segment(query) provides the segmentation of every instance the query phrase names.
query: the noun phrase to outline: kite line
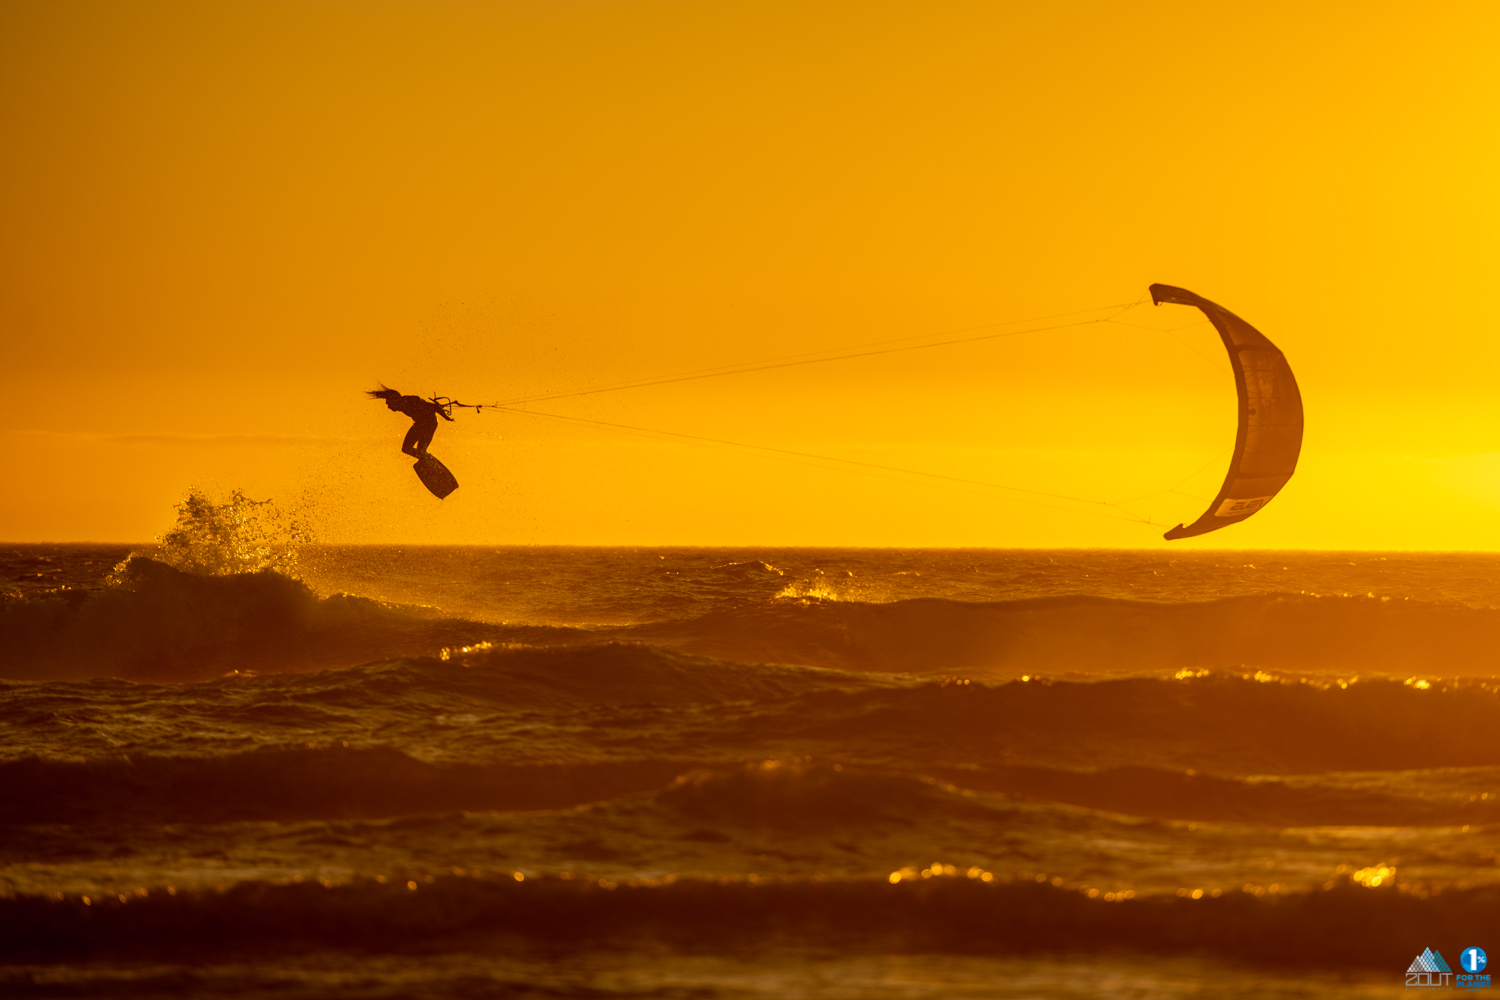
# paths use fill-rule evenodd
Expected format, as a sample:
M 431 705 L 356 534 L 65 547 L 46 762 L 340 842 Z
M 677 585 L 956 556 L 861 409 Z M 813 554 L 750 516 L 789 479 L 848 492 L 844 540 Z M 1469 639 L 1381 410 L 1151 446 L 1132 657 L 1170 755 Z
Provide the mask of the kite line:
M 758 452 L 790 462 L 865 474 L 901 482 L 912 482 L 896 476 L 918 477 L 924 483 L 984 497 L 1093 515 L 1150 526 L 1157 523 L 1124 509 L 1123 505 L 1173 492 L 1217 460 L 1217 456 L 1171 488 L 1116 503 L 838 457 L 528 409 L 528 404 L 697 380 L 977 342 L 1108 323 L 1165 334 L 1210 364 L 1221 367 L 1174 336 L 1177 330 L 1204 324 L 1206 320 L 1166 329 L 1125 322 L 1120 317 L 1150 300 L 1144 297 L 1137 301 L 891 339 L 639 378 L 566 391 L 520 396 L 489 403 L 469 404 L 434 394 L 429 400 L 451 414 L 451 408 L 492 409 L 520 415 L 605 428 L 710 447 L 726 447 Z M 1105 315 L 1019 329 L 995 329 L 1100 313 Z M 971 487 L 1025 494 L 1028 498 L 982 493 Z M 1049 500 L 1085 505 L 1083 509 L 1060 505 Z M 986 330 L 973 336 L 953 336 Z
M 1002 496 L 957 488 L 959 492 L 1062 510 L 1108 517 L 1112 519 L 1147 525 L 1156 525 L 1152 520 L 1133 515 L 1115 503 L 1035 490 L 856 460 L 689 434 L 545 412 L 528 410 L 496 404 L 489 404 L 494 408 L 521 415 L 603 427 L 646 435 L 673 438 L 699 444 L 725 446 L 767 453 L 776 456 L 833 463 L 845 467 L 842 471 L 872 470 L 879 478 L 895 479 L 891 476 L 879 476 L 879 472 L 894 473 L 939 481 L 927 485 L 957 484 L 1009 491 L 1110 509 L 1113 513 L 1097 510 L 1064 507 L 1039 500 Z
M 564 392 L 537 395 L 504 400 L 491 406 L 509 406 L 686 381 L 894 353 L 989 340 L 1096 324 L 1110 321 L 1147 300 L 1138 301 L 1021 320 L 992 323 L 934 334 L 918 335 L 857 345 L 842 349 L 846 353 L 831 353 L 840 349 L 829 349 L 647 378 Z M 927 338 L 1007 326 L 1106 310 L 1116 310 L 1108 316 L 1019 330 L 1008 330 L 933 342 L 891 347 L 886 345 Z

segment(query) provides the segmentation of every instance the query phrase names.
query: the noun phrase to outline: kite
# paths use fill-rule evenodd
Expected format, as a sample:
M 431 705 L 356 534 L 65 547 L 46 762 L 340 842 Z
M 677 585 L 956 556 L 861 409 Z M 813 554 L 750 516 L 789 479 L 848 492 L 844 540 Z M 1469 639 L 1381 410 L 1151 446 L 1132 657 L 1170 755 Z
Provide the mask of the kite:
M 1207 511 L 1190 525 L 1178 525 L 1163 536 L 1170 540 L 1197 536 L 1244 520 L 1262 508 L 1286 485 L 1295 470 L 1303 436 L 1303 409 L 1298 384 L 1282 352 L 1255 328 L 1224 308 L 1186 289 L 1155 283 L 1149 288 L 1154 304 L 1169 303 L 1194 306 L 1201 310 L 1219 333 L 1229 354 L 1238 394 L 1238 428 L 1233 455 L 1225 481 Z

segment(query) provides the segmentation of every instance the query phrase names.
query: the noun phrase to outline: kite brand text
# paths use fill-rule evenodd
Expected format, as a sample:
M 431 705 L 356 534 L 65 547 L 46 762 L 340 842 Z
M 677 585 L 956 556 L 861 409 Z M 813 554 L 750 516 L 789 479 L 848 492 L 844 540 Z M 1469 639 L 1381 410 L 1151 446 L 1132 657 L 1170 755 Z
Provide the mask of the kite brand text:
M 1228 498 L 1224 500 L 1214 512 L 1216 517 L 1228 517 L 1246 515 L 1259 509 L 1271 500 L 1271 495 L 1257 498 L 1241 499 Z

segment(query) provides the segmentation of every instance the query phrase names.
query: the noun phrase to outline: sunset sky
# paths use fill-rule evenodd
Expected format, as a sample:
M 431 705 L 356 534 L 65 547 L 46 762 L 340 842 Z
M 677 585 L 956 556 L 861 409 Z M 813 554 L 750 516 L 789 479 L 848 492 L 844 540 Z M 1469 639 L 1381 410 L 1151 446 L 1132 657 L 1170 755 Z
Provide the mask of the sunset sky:
M 193 486 L 302 504 L 328 542 L 394 542 L 1500 549 L 1500 335 L 1494 309 L 1500 265 L 1500 7 L 1490 3 L 430 2 L 10 2 L 0 6 L 0 411 L 10 471 L 0 495 L 0 541 L 147 540 L 171 525 L 172 504 Z M 1152 281 L 1184 286 L 1240 314 L 1284 350 L 1302 386 L 1307 432 L 1297 476 L 1264 512 L 1224 532 L 1167 544 L 1161 531 L 1199 515 L 1222 480 L 1234 434 L 1235 396 L 1223 346 L 1194 309 L 1144 304 L 1104 322 L 1031 332 L 1142 300 Z M 465 411 L 432 444 L 463 485 L 442 503 L 423 491 L 398 448 L 407 422 L 361 394 L 378 382 L 485 403 L 907 337 L 919 344 L 993 332 L 1015 336 L 527 404 L 547 416 Z M 562 421 L 559 416 L 649 428 L 1111 502 L 1181 488 L 1117 508 Z

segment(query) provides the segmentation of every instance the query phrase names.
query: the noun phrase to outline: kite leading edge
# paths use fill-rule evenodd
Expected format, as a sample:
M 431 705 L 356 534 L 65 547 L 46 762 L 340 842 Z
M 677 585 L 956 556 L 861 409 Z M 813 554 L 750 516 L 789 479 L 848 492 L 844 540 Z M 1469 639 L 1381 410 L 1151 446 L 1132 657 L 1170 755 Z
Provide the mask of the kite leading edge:
M 1224 308 L 1185 289 L 1155 283 L 1149 288 L 1154 304 L 1171 303 L 1198 307 L 1218 331 L 1229 353 L 1238 393 L 1238 427 L 1234 452 L 1223 485 L 1207 511 L 1189 526 L 1179 525 L 1164 534 L 1168 540 L 1197 536 L 1242 521 L 1264 507 L 1288 482 L 1296 467 L 1303 434 L 1303 410 L 1298 384 L 1282 352 L 1256 329 Z

